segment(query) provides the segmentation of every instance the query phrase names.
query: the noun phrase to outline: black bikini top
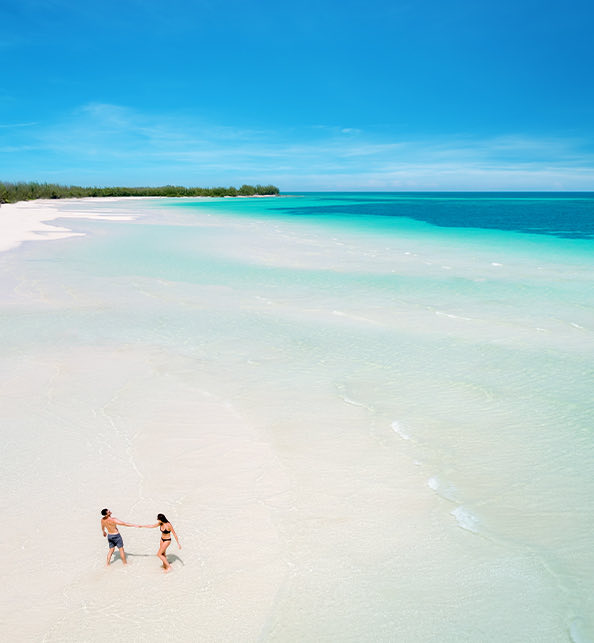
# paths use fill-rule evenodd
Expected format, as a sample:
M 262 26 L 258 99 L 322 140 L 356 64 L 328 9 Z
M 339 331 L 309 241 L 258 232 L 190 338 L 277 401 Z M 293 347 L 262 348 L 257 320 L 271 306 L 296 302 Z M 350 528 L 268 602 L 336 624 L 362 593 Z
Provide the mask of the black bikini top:
M 160 528 L 162 529 L 160 529 L 161 533 L 168 534 L 170 533 L 170 530 L 164 529 Z

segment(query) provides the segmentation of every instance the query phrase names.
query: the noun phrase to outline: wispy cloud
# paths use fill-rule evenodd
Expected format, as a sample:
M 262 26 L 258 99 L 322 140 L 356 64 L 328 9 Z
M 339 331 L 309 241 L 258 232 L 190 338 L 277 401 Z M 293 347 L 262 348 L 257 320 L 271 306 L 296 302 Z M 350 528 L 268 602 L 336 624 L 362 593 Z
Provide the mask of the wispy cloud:
M 37 122 L 27 122 L 23 123 L 10 123 L 4 124 L 0 123 L 0 129 L 11 129 L 16 128 L 29 127 L 37 125 Z
M 464 135 L 415 140 L 373 135 L 351 126 L 312 126 L 301 131 L 240 128 L 210 122 L 189 113 L 149 114 L 118 105 L 92 103 L 81 107 L 59 122 L 46 126 L 24 123 L 0 125 L 11 134 L 3 150 L 12 149 L 4 168 L 0 159 L 0 177 L 47 179 L 63 176 L 65 181 L 101 184 L 130 183 L 236 184 L 243 181 L 273 182 L 285 189 L 594 189 L 594 151 L 583 141 L 569 138 L 529 137 L 523 134 L 511 134 L 479 139 Z M 30 174 L 16 177 L 13 173 L 26 171 Z

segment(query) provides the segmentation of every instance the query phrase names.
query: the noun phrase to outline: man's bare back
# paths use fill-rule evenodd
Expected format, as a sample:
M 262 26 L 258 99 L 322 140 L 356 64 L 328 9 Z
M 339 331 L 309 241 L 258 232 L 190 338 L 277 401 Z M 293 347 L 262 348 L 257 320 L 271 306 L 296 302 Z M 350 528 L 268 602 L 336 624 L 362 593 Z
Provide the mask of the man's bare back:
M 111 511 L 107 509 L 103 509 L 101 512 L 101 528 L 103 536 L 108 538 L 108 545 L 109 549 L 107 559 L 107 565 L 109 566 L 113 553 L 116 547 L 119 549 L 120 555 L 124 564 L 127 564 L 122 538 L 119 532 L 117 525 L 120 525 L 134 527 L 138 527 L 138 525 L 125 522 L 113 517 Z
M 114 534 L 119 533 L 117 526 L 117 519 L 111 517 L 111 514 L 109 514 L 109 517 L 105 517 L 101 519 L 102 530 L 106 530 L 108 534 Z

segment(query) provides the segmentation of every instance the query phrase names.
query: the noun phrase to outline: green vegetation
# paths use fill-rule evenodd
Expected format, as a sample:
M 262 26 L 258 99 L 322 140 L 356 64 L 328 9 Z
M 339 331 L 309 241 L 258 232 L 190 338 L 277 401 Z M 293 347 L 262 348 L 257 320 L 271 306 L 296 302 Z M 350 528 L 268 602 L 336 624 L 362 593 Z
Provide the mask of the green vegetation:
M 239 189 L 232 187 L 221 187 L 207 188 L 175 186 L 171 185 L 159 187 L 84 187 L 32 182 L 20 182 L 16 183 L 0 182 L 0 203 L 9 203 L 37 199 L 49 199 L 95 197 L 159 196 L 172 197 L 191 197 L 202 196 L 213 197 L 234 196 L 279 195 L 279 189 L 272 185 L 261 186 L 242 185 Z

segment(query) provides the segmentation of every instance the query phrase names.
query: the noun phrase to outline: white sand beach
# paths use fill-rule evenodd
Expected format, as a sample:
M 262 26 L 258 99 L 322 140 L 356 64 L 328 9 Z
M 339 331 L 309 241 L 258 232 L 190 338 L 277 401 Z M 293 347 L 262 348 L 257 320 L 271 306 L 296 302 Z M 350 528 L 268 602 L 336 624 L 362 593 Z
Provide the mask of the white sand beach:
M 518 346 L 536 356 L 555 331 L 544 360 L 563 344 L 563 355 L 579 355 L 585 332 L 578 305 L 570 311 L 575 327 L 559 319 L 555 310 L 507 309 L 505 320 L 493 303 L 440 299 L 447 278 L 509 279 L 509 265 L 489 248 L 464 259 L 447 244 L 429 247 L 406 235 L 387 244 L 347 234 L 327 239 L 303 223 L 272 223 L 257 219 L 163 210 L 154 199 L 15 203 L 0 207 L 0 255 L 3 346 L 0 355 L 3 508 L 6 554 L 1 574 L 1 618 L 6 639 L 14 641 L 247 641 L 509 641 L 566 640 L 568 622 L 579 622 L 590 603 L 571 588 L 585 567 L 560 548 L 553 572 L 545 553 L 564 538 L 553 505 L 543 514 L 537 508 L 547 489 L 539 458 L 567 443 L 567 436 L 541 438 L 540 419 L 554 414 L 544 400 L 531 416 L 523 398 L 506 395 L 506 387 L 519 372 L 514 361 Z M 157 530 L 122 528 L 129 567 L 118 559 L 105 569 L 106 544 L 98 524 L 103 506 L 123 520 L 148 524 L 162 511 L 175 526 L 183 548 L 169 547 L 171 574 L 159 569 Z M 433 297 L 399 285 L 398 299 L 372 290 L 370 267 L 381 287 L 393 272 L 405 282 L 429 275 L 439 281 Z M 524 280 L 548 278 L 527 266 Z M 526 498 L 535 516 L 523 524 Z M 524 390 L 541 385 L 534 377 Z M 590 520 L 576 509 L 575 520 Z
M 83 235 L 64 227 L 46 223 L 57 218 L 64 219 L 72 218 L 77 219 L 98 217 L 104 220 L 130 220 L 130 216 L 123 214 L 113 214 L 108 211 L 99 215 L 83 211 L 64 211 L 55 200 L 40 200 L 3 204 L 0 208 L 0 252 L 14 248 L 26 241 L 54 240 Z M 97 202 L 117 203 L 122 199 L 96 199 Z M 87 199 L 68 200 L 70 202 L 78 202 L 82 205 Z
M 268 495 L 284 491 L 288 484 L 271 450 L 225 399 L 221 400 L 187 377 L 188 365 L 176 364 L 186 374 L 180 379 L 171 370 L 170 358 L 154 351 L 86 346 L 82 350 L 45 347 L 34 354 L 21 354 L 2 361 L 2 424 L 9 432 L 4 437 L 4 510 L 12 515 L 15 552 L 4 567 L 3 621 L 12 640 L 107 640 L 119 635 L 132 640 L 155 640 L 173 636 L 178 640 L 192 640 L 194 623 L 199 620 L 205 640 L 253 639 L 261 629 L 286 570 L 281 559 L 277 530 L 264 503 Z M 13 249 L 26 241 L 55 240 L 84 235 L 49 221 L 69 219 L 132 220 L 134 216 L 113 212 L 120 199 L 100 199 L 111 207 L 98 213 L 84 210 L 85 200 L 62 202 L 40 201 L 4 205 L 0 210 L 0 249 Z M 130 566 L 124 570 L 118 556 L 110 569 L 105 569 L 106 542 L 99 532 L 99 509 L 107 503 L 122 520 L 153 524 L 157 510 L 170 513 L 185 549 L 168 551 L 178 574 L 164 585 L 155 554 L 159 538 L 157 531 L 122 528 Z M 165 625 L 161 615 L 179 611 L 181 616 Z M 200 597 L 180 607 L 180 595 Z M 177 517 L 179 504 L 190 510 Z M 64 203 L 81 209 L 64 211 Z

